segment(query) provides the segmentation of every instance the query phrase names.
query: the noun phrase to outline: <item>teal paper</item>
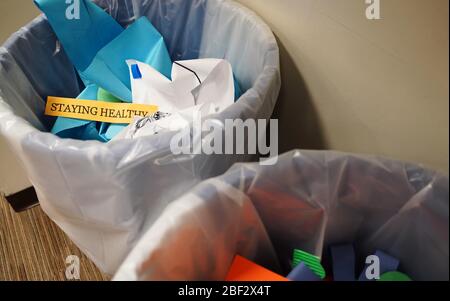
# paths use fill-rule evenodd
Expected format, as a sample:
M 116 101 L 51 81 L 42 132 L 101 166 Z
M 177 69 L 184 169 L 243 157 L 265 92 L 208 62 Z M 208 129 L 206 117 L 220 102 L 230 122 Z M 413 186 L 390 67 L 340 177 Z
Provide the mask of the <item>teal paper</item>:
M 125 124 L 111 124 L 109 126 L 104 134 L 102 134 L 102 138 L 106 139 L 109 141 L 111 140 L 129 125 Z
M 80 19 L 69 20 L 66 15 L 66 11 L 70 5 L 63 0 L 34 0 L 35 3 L 46 16 L 50 24 L 64 48 L 65 51 L 77 70 L 82 71 L 86 69 L 100 50 L 109 43 L 121 33 L 123 32 L 123 28 L 108 14 L 95 4 L 88 0 L 80 0 Z
M 58 133 L 58 137 L 67 139 L 90 140 L 94 140 L 102 142 L 107 142 L 110 140 L 107 140 L 104 136 L 100 135 L 96 125 L 99 123 L 93 122 L 89 122 L 89 123 L 83 126 L 74 128 Z
M 127 102 L 132 102 L 131 84 L 129 70 L 126 60 L 133 59 L 149 64 L 168 78 L 170 78 L 172 63 L 163 39 L 159 32 L 153 26 L 146 17 L 141 17 L 130 26 L 121 34 L 102 49 L 98 53 L 88 68 L 80 73 L 82 78 L 87 79 L 108 91 L 115 96 Z

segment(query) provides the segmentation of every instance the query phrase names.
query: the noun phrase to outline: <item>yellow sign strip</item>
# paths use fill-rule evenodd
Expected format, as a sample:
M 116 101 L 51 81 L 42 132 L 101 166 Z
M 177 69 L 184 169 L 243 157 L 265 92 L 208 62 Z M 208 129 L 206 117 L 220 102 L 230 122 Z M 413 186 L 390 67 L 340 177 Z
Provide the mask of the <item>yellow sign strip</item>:
M 68 98 L 53 97 L 49 96 L 47 100 L 45 114 L 49 116 L 64 117 L 85 120 L 102 122 L 120 124 L 130 124 L 135 116 L 143 117 L 147 117 L 152 115 L 158 111 L 158 107 L 151 105 L 120 103 L 114 103 L 99 101 L 83 100 Z

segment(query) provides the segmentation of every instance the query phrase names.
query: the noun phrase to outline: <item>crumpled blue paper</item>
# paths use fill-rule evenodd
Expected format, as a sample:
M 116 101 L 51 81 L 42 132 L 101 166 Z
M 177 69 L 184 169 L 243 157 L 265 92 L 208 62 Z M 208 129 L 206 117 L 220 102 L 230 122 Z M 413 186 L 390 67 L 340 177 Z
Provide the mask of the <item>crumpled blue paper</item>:
M 352 245 L 341 245 L 337 246 L 332 246 L 331 251 L 333 266 L 333 277 L 334 281 L 355 281 L 355 254 L 354 249 Z
M 87 79 L 101 87 L 120 99 L 126 102 L 132 102 L 131 85 L 128 66 L 126 62 L 129 59 L 142 60 L 153 67 L 169 79 L 171 74 L 172 63 L 163 39 L 159 33 L 153 26 L 146 17 L 141 17 L 130 26 L 122 33 L 99 51 L 88 68 L 80 72 L 81 77 Z
M 66 12 L 69 6 L 64 0 L 33 0 L 39 9 L 45 14 L 51 26 L 64 47 L 65 51 L 73 64 L 78 71 L 84 71 L 92 62 L 94 58 L 100 50 L 125 30 L 109 15 L 100 8 L 89 0 L 80 0 L 80 19 L 67 19 Z
M 132 101 L 128 67 L 126 63 L 126 59 L 134 59 L 143 61 L 152 66 L 170 79 L 172 62 L 167 51 L 163 38 L 146 17 L 142 17 L 125 30 L 108 14 L 89 0 L 80 0 L 80 19 L 67 19 L 66 12 L 69 5 L 64 1 L 58 0 L 35 0 L 36 5 L 45 13 L 50 24 L 86 86 L 85 90 L 79 95 L 77 99 L 97 100 L 97 93 L 100 86 L 115 96 L 127 102 Z M 63 138 L 71 138 L 85 140 L 98 140 L 104 142 L 108 141 L 125 127 L 125 125 L 98 124 L 93 122 L 60 117 L 57 120 L 51 132 Z

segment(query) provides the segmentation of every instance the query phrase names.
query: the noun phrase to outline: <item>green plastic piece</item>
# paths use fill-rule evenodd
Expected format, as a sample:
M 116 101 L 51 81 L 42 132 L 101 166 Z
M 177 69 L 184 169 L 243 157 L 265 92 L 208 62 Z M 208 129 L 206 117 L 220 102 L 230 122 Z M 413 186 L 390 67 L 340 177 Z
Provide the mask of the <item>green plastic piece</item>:
M 388 272 L 384 274 L 380 277 L 379 281 L 400 282 L 404 282 L 411 281 L 413 280 L 408 276 L 400 272 L 395 271 L 393 272 Z
M 116 103 L 124 102 L 123 101 L 116 97 L 114 95 L 100 87 L 98 90 L 97 96 L 97 100 L 102 101 Z
M 322 279 L 325 279 L 326 275 L 325 269 L 323 267 L 320 262 L 321 260 L 319 257 L 306 252 L 301 250 L 296 249 L 294 250 L 293 259 L 293 263 L 294 267 L 298 266 L 301 262 L 304 262 L 306 266 L 308 266 L 316 275 Z

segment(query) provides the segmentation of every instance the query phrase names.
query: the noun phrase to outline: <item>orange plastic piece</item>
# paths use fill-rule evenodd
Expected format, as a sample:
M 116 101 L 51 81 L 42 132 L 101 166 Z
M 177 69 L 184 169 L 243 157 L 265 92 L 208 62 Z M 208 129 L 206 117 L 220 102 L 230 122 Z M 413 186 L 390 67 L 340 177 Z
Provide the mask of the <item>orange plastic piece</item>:
M 234 260 L 229 272 L 228 276 L 226 277 L 226 281 L 252 282 L 265 281 L 274 281 L 278 282 L 285 281 L 289 281 L 288 279 L 275 273 L 256 264 L 238 255 L 237 255 Z

